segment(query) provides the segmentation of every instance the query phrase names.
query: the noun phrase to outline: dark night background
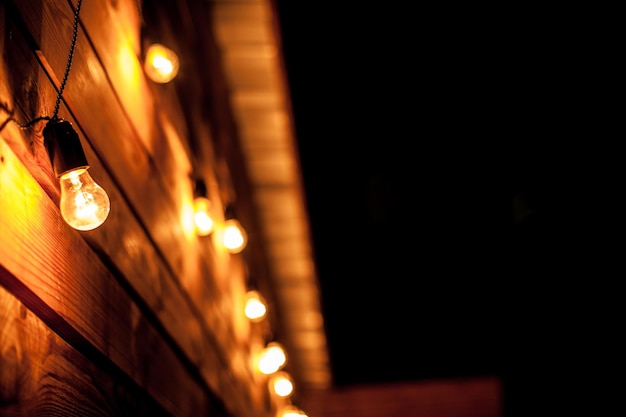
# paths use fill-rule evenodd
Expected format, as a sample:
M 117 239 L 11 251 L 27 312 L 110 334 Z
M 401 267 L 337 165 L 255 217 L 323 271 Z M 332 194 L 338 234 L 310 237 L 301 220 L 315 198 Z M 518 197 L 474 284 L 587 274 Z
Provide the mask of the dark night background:
M 548 413 L 562 411 L 575 397 L 582 411 L 584 397 L 597 407 L 595 392 L 610 392 L 605 380 L 610 347 L 614 346 L 614 282 L 603 266 L 612 255 L 603 251 L 604 216 L 609 216 L 595 164 L 607 166 L 593 154 L 591 143 L 604 133 L 605 106 L 601 106 L 595 90 L 603 90 L 604 51 L 596 46 L 595 27 L 585 23 L 583 11 L 573 15 L 558 7 L 454 5 L 402 7 L 398 5 L 364 4 L 316 9 L 301 3 L 277 0 L 289 81 L 335 383 L 340 385 L 496 375 L 503 379 L 509 415 L 539 415 L 538 405 Z

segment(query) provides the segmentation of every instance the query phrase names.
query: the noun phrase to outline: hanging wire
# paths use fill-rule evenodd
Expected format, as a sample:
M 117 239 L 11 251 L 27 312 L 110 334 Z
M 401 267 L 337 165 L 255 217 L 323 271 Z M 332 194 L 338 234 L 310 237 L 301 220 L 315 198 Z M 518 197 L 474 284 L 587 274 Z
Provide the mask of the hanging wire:
M 15 110 L 9 108 L 8 104 L 0 102 L 0 108 L 10 115 L 0 124 L 0 132 L 4 129 L 9 122 L 13 122 L 17 124 L 20 128 L 25 129 L 29 127 L 42 120 L 49 120 L 53 119 L 49 116 L 41 116 L 31 120 L 25 124 L 21 124 L 13 115 Z
M 76 43 L 78 30 L 79 18 L 79 14 L 81 6 L 82 0 L 78 0 L 77 3 L 74 16 L 72 40 L 67 63 L 65 70 L 64 76 L 59 89 L 52 118 L 52 120 L 58 119 L 58 113 L 63 92 L 68 79 L 73 57 L 73 55 Z
M 48 116 L 43 116 L 35 118 L 24 124 L 21 124 L 14 116 L 14 109 L 9 108 L 8 104 L 0 102 L 0 109 L 3 110 L 10 115 L 0 125 L 0 131 L 2 131 L 6 126 L 11 121 L 17 124 L 20 128 L 25 129 L 42 120 L 58 120 L 58 113 L 64 89 L 68 79 L 71 67 L 74 51 L 76 45 L 79 21 L 79 14 L 82 2 L 82 0 L 78 0 L 74 14 L 73 31 L 71 44 L 68 59 L 66 66 L 64 75 L 60 86 L 58 92 L 52 117 Z

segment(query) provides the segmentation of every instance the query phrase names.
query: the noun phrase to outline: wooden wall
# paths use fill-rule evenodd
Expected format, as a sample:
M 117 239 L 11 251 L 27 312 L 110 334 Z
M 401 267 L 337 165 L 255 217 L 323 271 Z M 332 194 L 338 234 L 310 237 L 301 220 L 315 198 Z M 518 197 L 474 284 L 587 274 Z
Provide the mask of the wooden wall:
M 83 1 L 70 74 L 63 95 L 58 116 L 71 122 L 78 133 L 89 162 L 91 176 L 106 190 L 112 202 L 108 220 L 96 230 L 80 233 L 63 222 L 58 207 L 59 187 L 43 144 L 42 132 L 47 120 L 27 123 L 52 114 L 70 50 L 76 0 L 0 0 L 0 293 L 0 416 L 225 416 L 258 417 L 273 415 L 275 407 L 262 380 L 250 370 L 251 359 L 264 343 L 263 337 L 241 315 L 246 287 L 246 264 L 241 255 L 230 255 L 211 238 L 196 237 L 191 223 L 192 177 L 199 176 L 206 181 L 219 218 L 228 202 L 246 206 L 241 178 L 231 177 L 232 149 L 224 150 L 230 138 L 228 114 L 218 110 L 219 91 L 196 114 L 190 114 L 187 106 L 208 98 L 182 97 L 173 84 L 157 85 L 146 78 L 141 68 L 147 29 L 140 0 Z M 183 75 L 192 86 L 196 76 L 190 68 Z

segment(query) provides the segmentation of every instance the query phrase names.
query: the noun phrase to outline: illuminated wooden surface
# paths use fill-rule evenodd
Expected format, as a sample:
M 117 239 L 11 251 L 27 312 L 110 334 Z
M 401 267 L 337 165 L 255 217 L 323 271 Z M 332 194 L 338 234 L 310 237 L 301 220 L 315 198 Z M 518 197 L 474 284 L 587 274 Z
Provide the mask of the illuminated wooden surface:
M 196 407 L 206 408 L 202 387 L 185 372 L 183 363 L 152 321 L 142 317 L 140 308 L 97 256 L 78 232 L 65 225 L 56 206 L 46 195 L 13 153 L 3 139 L 0 143 L 1 179 L 3 197 L 0 201 L 0 269 L 0 284 L 18 297 L 53 330 L 71 343 L 88 351 L 94 349 L 102 354 L 160 401 L 162 406 L 174 413 L 192 416 Z M 163 390 L 163 376 L 167 380 L 185 387 L 184 393 L 177 389 Z M 153 362 L 161 364 L 158 368 L 150 367 Z M 152 344 L 148 349 L 144 343 L 148 341 Z
M 75 349 L 47 327 L 38 317 L 16 298 L 0 286 L 0 380 L 1 415 L 7 417 L 27 416 L 34 417 L 40 416 L 61 415 L 69 417 L 83 417 L 87 415 L 148 415 L 156 417 L 167 417 L 169 413 L 143 392 L 141 388 L 128 379 L 121 377 L 121 373 L 111 374 L 94 365 L 94 361 L 104 360 L 93 356 L 87 357 Z
M 195 415 L 216 407 L 214 402 L 222 400 L 229 411 L 242 416 L 259 416 L 272 411 L 265 398 L 265 386 L 246 366 L 253 346 L 260 344 L 247 336 L 254 334 L 242 318 L 237 299 L 245 296 L 244 271 L 240 261 L 214 246 L 210 239 L 198 240 L 186 224 L 192 189 L 189 177 L 192 163 L 182 113 L 171 91 L 150 88 L 143 78 L 127 77 L 118 66 L 120 62 L 107 56 L 114 51 L 136 50 L 137 18 L 134 2 L 114 7 L 104 2 L 97 11 L 85 2 L 81 20 L 87 33 L 80 29 L 72 69 L 65 93 L 59 116 L 71 121 L 79 133 L 95 180 L 107 190 L 112 202 L 111 216 L 100 229 L 80 234 L 63 223 L 58 212 L 58 184 L 53 177 L 41 137 L 44 120 L 24 132 L 11 122 L 1 133 L 3 163 L 0 213 L 2 286 L 15 295 L 76 349 L 95 349 L 108 358 L 173 415 Z M 71 37 L 72 12 L 66 2 L 17 2 L 15 8 L 30 34 L 23 34 L 1 7 L 2 34 L 11 32 L 11 38 L 2 38 L 0 43 L 6 62 L 2 62 L 1 101 L 16 109 L 15 116 L 23 123 L 38 115 L 50 115 L 57 95 L 47 76 L 57 83 L 62 78 Z M 108 34 L 89 27 L 104 27 L 113 30 L 135 28 L 130 32 Z M 125 54 L 130 69 L 138 67 L 139 57 Z M 213 186 L 219 183 L 211 169 L 203 171 Z M 23 39 L 33 34 L 32 42 Z

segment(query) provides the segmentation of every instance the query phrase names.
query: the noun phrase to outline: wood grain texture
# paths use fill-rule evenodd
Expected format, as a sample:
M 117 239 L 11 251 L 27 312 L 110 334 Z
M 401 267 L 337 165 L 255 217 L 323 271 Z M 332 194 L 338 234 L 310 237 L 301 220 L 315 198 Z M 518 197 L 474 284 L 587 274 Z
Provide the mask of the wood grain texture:
M 118 416 L 171 416 L 161 407 L 140 388 L 111 365 L 105 362 L 98 365 L 72 347 L 52 331 L 16 298 L 0 286 L 0 415 L 4 417 L 38 417 L 61 416 L 65 417 Z

